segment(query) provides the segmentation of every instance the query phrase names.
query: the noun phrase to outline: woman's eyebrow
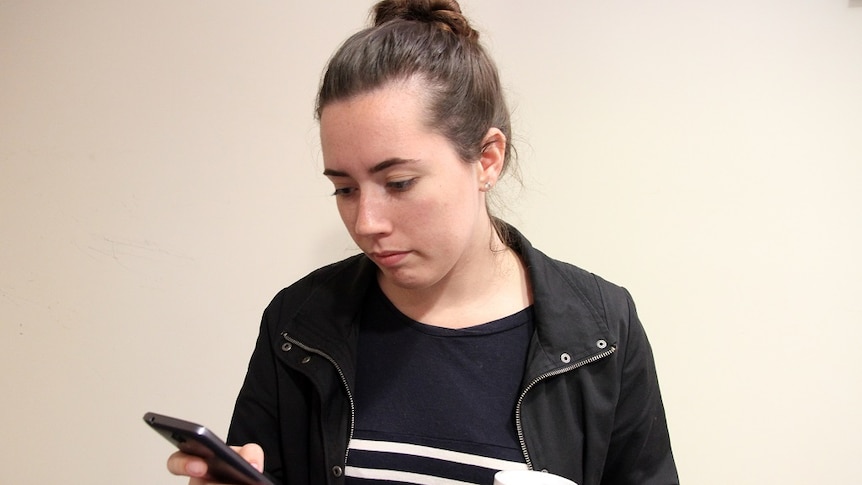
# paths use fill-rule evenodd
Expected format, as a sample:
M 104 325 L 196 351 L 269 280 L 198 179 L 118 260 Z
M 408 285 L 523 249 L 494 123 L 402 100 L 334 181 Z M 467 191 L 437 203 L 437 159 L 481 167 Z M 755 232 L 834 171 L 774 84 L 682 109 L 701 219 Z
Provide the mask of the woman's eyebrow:
M 375 165 L 369 169 L 369 174 L 375 174 L 385 170 L 394 166 L 416 162 L 419 160 L 413 159 L 406 159 L 395 157 L 383 161 Z M 330 177 L 349 177 L 349 173 L 342 171 L 328 168 L 324 170 L 323 175 Z
M 345 172 L 327 168 L 323 171 L 323 175 L 327 176 L 328 177 L 348 177 L 348 174 Z
M 419 161 L 415 159 L 406 159 L 395 157 L 397 158 L 391 158 L 381 162 L 372 167 L 369 171 L 370 174 L 378 173 L 394 166 L 412 163 Z

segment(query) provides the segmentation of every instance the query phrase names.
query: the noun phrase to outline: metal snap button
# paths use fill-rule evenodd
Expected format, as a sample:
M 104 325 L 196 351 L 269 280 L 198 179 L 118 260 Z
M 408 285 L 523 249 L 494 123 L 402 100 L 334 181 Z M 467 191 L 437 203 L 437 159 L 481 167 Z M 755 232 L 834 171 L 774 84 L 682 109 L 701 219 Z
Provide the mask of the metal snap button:
M 337 477 L 341 477 L 343 475 L 343 471 L 342 467 L 338 466 L 333 466 L 332 468 L 332 472 L 333 476 Z
M 310 356 L 305 356 L 301 361 L 302 364 L 306 364 L 310 362 L 311 358 Z
M 598 340 L 596 344 L 599 349 L 603 349 L 607 347 L 608 344 L 607 343 L 605 340 L 601 339 L 602 340 Z
M 281 349 L 286 352 L 291 350 L 292 349 L 292 345 L 290 342 L 286 342 L 282 345 Z
M 569 363 L 571 360 L 571 356 L 567 353 L 563 353 L 562 355 L 561 353 L 560 360 L 564 363 Z

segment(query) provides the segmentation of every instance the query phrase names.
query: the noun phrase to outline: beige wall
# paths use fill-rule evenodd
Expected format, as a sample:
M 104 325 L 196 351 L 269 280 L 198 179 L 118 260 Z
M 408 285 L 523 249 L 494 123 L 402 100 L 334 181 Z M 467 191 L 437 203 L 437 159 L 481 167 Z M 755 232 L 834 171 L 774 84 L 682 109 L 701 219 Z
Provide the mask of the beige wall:
M 512 102 L 526 188 L 509 199 L 509 216 L 540 248 L 626 286 L 634 293 L 656 353 L 680 474 L 686 484 L 859 483 L 857 455 L 862 448 L 862 358 L 857 348 L 862 340 L 862 216 L 862 8 L 851 8 L 846 0 L 731 0 L 726 2 L 585 0 L 572 2 L 463 0 L 500 65 Z M 264 306 L 276 291 L 315 267 L 356 251 L 340 227 L 322 171 L 311 108 L 319 73 L 334 46 L 363 22 L 369 2 L 207 1 L 0 1 L 0 437 L 0 483 L 181 483 L 162 469 L 169 447 L 139 421 L 149 409 L 206 422 L 223 436 Z

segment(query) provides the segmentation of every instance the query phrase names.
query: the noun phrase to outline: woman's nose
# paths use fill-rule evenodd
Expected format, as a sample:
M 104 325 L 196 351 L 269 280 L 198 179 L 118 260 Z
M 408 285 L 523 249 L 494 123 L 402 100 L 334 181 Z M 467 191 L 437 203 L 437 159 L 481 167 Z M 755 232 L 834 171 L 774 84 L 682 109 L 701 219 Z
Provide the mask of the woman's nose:
M 357 235 L 372 235 L 386 233 L 391 229 L 386 213 L 386 208 L 385 201 L 380 200 L 380 197 L 374 195 L 360 192 L 358 204 L 354 224 L 354 230 Z

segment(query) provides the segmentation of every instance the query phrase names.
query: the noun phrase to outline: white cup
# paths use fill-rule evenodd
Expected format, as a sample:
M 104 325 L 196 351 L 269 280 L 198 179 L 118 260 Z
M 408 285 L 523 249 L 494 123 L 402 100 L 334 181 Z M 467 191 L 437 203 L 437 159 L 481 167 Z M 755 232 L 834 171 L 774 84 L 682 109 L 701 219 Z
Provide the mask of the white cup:
M 529 470 L 505 470 L 496 473 L 494 479 L 494 485 L 577 485 L 576 483 L 563 477 L 544 472 Z

